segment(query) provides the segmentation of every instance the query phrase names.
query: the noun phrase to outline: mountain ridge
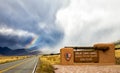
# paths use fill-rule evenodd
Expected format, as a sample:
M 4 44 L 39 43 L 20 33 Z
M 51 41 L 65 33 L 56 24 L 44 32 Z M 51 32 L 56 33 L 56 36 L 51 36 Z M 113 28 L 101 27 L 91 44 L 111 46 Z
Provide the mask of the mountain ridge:
M 17 49 L 13 50 L 7 47 L 0 47 L 0 55 L 10 56 L 19 55 L 37 55 L 41 53 L 40 51 L 35 50 L 35 51 L 22 48 L 23 49 Z

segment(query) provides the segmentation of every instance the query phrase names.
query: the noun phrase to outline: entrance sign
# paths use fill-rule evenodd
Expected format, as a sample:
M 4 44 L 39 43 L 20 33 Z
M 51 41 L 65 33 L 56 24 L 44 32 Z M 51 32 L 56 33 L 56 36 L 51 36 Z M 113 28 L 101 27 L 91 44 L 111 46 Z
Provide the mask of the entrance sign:
M 94 51 L 74 51 L 74 62 L 77 63 L 98 63 L 99 59 L 98 61 L 99 56 L 98 55 L 98 51 L 96 50 Z
M 115 48 L 114 44 L 110 43 L 111 44 L 106 44 L 102 43 L 104 44 L 96 44 L 92 47 L 67 47 L 60 49 L 60 60 L 62 65 L 72 65 L 81 64 L 79 65 L 84 64 L 115 64 Z

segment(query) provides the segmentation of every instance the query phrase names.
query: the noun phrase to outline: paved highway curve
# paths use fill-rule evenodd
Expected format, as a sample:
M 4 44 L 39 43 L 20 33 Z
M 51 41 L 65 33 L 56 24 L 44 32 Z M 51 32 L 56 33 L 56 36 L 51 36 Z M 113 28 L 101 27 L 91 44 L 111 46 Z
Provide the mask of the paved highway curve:
M 38 57 L 36 56 L 33 57 L 25 59 L 12 62 L 3 64 L 0 64 L 0 73 L 33 73 L 33 72 L 38 60 Z

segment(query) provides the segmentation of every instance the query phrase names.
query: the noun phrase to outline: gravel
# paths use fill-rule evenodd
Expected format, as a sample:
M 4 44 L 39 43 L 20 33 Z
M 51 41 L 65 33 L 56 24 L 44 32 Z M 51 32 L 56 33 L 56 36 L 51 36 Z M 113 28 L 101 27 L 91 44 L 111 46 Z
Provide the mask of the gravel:
M 54 65 L 55 71 L 55 73 L 120 73 L 120 65 L 110 65 L 104 66 L 90 65 L 86 65 L 76 66 L 70 65 L 66 66 L 62 65 Z

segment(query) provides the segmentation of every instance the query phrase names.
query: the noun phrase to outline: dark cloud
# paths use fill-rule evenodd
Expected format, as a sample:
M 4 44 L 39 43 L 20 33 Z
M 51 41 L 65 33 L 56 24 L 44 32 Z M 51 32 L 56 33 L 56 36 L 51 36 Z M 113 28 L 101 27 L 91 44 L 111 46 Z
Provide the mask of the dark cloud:
M 42 47 L 46 45 L 47 46 L 54 46 L 59 43 L 62 39 L 64 35 L 64 32 L 60 29 L 58 25 L 55 24 L 56 17 L 56 13 L 61 7 L 65 5 L 64 2 L 56 0 L 50 0 L 52 1 L 46 0 L 12 0 L 13 1 L 5 0 L 1 0 L 0 3 L 0 27 L 5 28 L 7 30 L 6 33 L 2 34 L 3 30 L 0 29 L 0 46 L 8 46 L 15 49 L 16 48 L 20 48 L 24 47 L 29 44 L 32 40 L 34 38 L 37 36 L 39 37 L 37 42 L 33 45 L 36 45 Z M 12 32 L 17 30 L 21 30 L 14 33 L 15 32 Z M 19 35 L 19 32 L 20 34 L 22 30 L 22 35 Z M 8 31 L 7 29 L 11 28 Z M 9 31 L 14 30 L 11 32 Z M 35 35 L 30 35 L 33 34 Z M 6 28 L 4 27 L 8 27 Z
M 64 34 L 61 32 L 59 32 L 55 30 L 53 31 L 52 32 L 48 34 L 44 34 L 44 33 L 40 36 L 36 43 L 38 45 L 41 47 L 49 46 L 52 47 L 56 45 L 58 44 L 56 43 L 60 43 L 60 42 L 63 38 Z
M 54 26 L 55 24 L 55 15 L 57 11 L 60 7 L 61 6 L 61 2 L 59 2 L 56 0 L 51 1 L 45 0 L 40 1 L 38 0 L 33 1 L 31 0 L 32 1 L 26 0 L 27 1 L 22 0 L 18 0 L 18 1 L 15 0 L 11 1 L 7 0 L 7 1 L 0 2 L 2 3 L 0 10 L 1 8 L 0 16 L 1 14 L 0 19 L 1 22 L 0 23 L 3 23 L 12 28 L 19 29 L 27 30 L 27 31 L 29 30 L 31 32 L 35 32 L 35 33 L 39 31 L 40 31 L 38 25 L 41 21 L 42 22 L 46 23 L 48 27 L 51 26 L 49 27 Z M 48 28 L 50 29 L 52 28 Z
M 0 46 L 5 47 L 6 46 L 11 48 L 12 49 L 16 49 L 25 48 L 23 47 L 27 44 L 29 44 L 29 43 L 32 39 L 34 37 L 22 37 L 14 36 L 6 35 L 8 36 L 4 35 L 0 35 Z

